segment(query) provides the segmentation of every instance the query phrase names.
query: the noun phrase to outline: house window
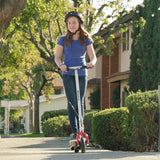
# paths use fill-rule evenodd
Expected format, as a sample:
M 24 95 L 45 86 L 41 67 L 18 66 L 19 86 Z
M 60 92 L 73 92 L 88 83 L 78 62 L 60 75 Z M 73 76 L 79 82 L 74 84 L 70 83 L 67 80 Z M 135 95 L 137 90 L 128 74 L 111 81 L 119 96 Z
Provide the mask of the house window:
M 128 50 L 129 50 L 129 30 L 125 31 L 127 32 L 123 32 L 123 51 Z
M 55 93 L 56 95 L 61 94 L 62 90 L 60 89 L 55 89 Z

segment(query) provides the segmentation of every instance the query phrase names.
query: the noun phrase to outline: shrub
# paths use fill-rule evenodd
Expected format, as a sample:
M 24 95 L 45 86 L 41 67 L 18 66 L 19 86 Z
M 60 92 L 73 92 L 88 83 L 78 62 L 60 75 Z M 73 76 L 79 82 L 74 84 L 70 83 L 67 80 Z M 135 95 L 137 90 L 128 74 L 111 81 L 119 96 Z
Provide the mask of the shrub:
M 97 87 L 91 94 L 90 92 L 90 96 L 88 98 L 90 101 L 91 109 L 100 109 L 100 87 Z
M 0 134 L 4 134 L 4 129 L 0 129 Z
M 140 92 L 130 94 L 127 98 L 126 100 L 126 104 L 128 108 L 130 113 L 129 116 L 128 123 L 131 124 L 130 127 L 131 137 L 132 143 L 131 141 L 132 146 L 135 151 L 157 151 L 158 147 L 158 91 L 156 90 L 154 91 Z
M 100 110 L 91 110 L 87 112 L 84 114 L 84 127 L 85 131 L 88 135 L 91 139 L 92 129 L 92 119 L 93 115 L 99 111 Z
M 41 123 L 42 127 L 42 130 L 45 136 L 69 136 L 71 132 L 70 124 L 69 122 L 68 115 L 66 116 L 60 115 L 62 114 L 66 114 L 66 111 L 64 110 L 61 110 L 57 111 L 52 111 L 51 115 L 50 113 L 49 115 L 49 112 L 44 112 L 45 116 L 42 115 L 44 119 L 46 118 L 48 120 L 45 120 Z M 98 110 L 86 110 L 84 116 L 84 125 L 85 131 L 89 136 L 90 138 L 91 134 L 91 129 L 92 131 L 91 126 L 92 117 L 94 113 L 98 112 Z M 47 118 L 48 114 L 50 117 L 50 115 L 54 116 L 53 118 Z M 56 114 L 58 116 L 55 116 Z
M 92 123 L 92 127 L 93 139 L 94 139 L 96 143 L 100 144 L 104 149 L 119 150 L 128 150 L 129 148 L 130 141 L 128 135 L 128 129 L 127 131 L 128 126 L 127 121 L 129 112 L 128 112 L 127 108 L 123 107 L 124 108 L 118 108 L 107 109 L 103 111 L 101 111 L 93 116 Z
M 43 123 L 44 121 L 50 118 L 56 117 L 60 115 L 68 115 L 68 110 L 64 109 L 60 110 L 57 110 L 44 112 L 41 118 L 41 122 Z
M 56 117 L 50 118 L 49 119 L 43 122 L 42 126 L 42 130 L 45 136 L 48 137 L 54 136 L 55 137 L 62 137 L 69 136 L 71 132 L 70 124 L 69 123 L 68 116 L 60 116 Z

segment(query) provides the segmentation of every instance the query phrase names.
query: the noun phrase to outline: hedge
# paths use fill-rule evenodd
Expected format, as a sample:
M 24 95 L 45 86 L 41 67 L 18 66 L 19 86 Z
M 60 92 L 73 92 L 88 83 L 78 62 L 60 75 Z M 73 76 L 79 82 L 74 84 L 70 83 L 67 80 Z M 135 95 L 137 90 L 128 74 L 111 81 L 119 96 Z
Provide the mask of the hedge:
M 95 114 L 100 111 L 98 110 L 89 110 L 91 111 L 87 111 L 84 115 L 84 127 L 85 131 L 88 135 L 91 140 L 92 130 L 92 118 L 94 115 Z
M 51 118 L 50 118 L 43 122 L 42 126 L 42 130 L 45 136 L 48 137 L 53 137 L 51 136 L 58 137 L 65 137 L 70 135 L 71 131 L 70 125 L 69 123 L 68 116 L 59 116 Z
M 127 129 L 128 127 L 127 121 L 129 112 L 127 108 L 123 107 L 124 108 L 118 108 L 107 109 L 103 111 L 101 111 L 93 116 L 92 123 L 92 128 L 93 134 L 92 136 L 94 140 L 96 143 L 101 145 L 104 149 L 117 150 L 129 150 L 130 141 L 128 131 Z
M 46 137 L 57 136 L 69 136 L 71 133 L 71 128 L 69 123 L 68 114 L 66 117 L 67 111 L 68 110 L 55 110 L 57 111 L 45 112 L 42 116 L 42 124 L 41 122 L 42 130 L 43 132 Z M 84 114 L 84 124 L 85 132 L 91 137 L 92 128 L 91 125 L 92 117 L 96 112 L 97 114 L 98 110 L 86 110 Z
M 64 109 L 59 110 L 49 111 L 44 112 L 42 116 L 41 117 L 41 123 L 42 123 L 46 120 L 50 118 L 56 117 L 60 115 L 68 115 L 68 110 Z
M 155 90 L 154 91 L 140 92 L 130 94 L 127 98 L 126 103 L 127 106 L 129 110 L 129 116 L 128 123 L 131 124 L 130 127 L 131 139 L 131 143 L 133 150 L 141 152 L 148 151 L 157 151 L 158 149 L 158 92 L 159 91 Z
M 127 97 L 126 102 L 126 107 L 118 108 L 114 108 L 108 109 L 101 111 L 93 111 L 91 110 L 84 114 L 84 124 L 85 130 L 93 139 L 96 143 L 101 145 L 104 149 L 117 150 L 132 150 L 141 152 L 148 151 L 158 151 L 158 91 L 152 91 L 132 93 Z M 43 118 L 42 129 L 46 137 L 47 136 L 68 136 L 71 132 L 69 123 L 68 116 L 58 116 L 62 114 L 67 114 L 67 110 L 58 110 L 60 111 L 55 111 L 48 113 L 44 113 Z M 53 117 L 55 118 L 48 118 Z

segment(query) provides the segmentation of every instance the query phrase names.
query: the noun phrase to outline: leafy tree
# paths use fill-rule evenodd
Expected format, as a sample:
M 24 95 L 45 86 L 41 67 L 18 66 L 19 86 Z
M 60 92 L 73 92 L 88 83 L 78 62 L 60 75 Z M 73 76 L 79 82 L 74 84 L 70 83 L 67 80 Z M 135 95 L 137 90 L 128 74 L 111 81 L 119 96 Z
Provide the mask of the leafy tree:
M 12 63 L 10 67 L 7 66 L 8 59 L 6 59 L 4 65 L 5 70 L 6 71 L 2 70 L 3 77 L 5 77 L 5 84 L 3 88 L 3 92 L 6 96 L 15 90 L 18 94 L 21 87 L 26 90 L 30 106 L 31 112 L 30 114 L 33 120 L 33 133 L 39 133 L 39 97 L 42 93 L 48 98 L 51 90 L 53 91 L 51 80 L 56 76 L 52 74 L 57 72 L 61 74 L 56 67 L 54 60 L 54 51 L 57 37 L 62 34 L 61 29 L 59 25 L 59 19 L 60 21 L 62 11 L 66 9 L 64 3 L 67 4 L 67 1 L 54 1 L 33 0 L 28 1 L 27 6 L 20 16 L 14 19 L 12 24 L 9 29 L 4 32 L 5 33 L 13 27 L 16 31 L 20 30 L 14 38 L 17 40 L 13 43 L 12 48 L 13 52 L 10 51 L 10 58 L 15 56 L 22 60 L 17 62 L 17 58 L 12 58 L 16 61 Z M 14 54 L 15 53 L 23 53 L 19 56 Z M 9 72 L 14 70 L 15 71 L 10 74 Z M 22 37 L 20 39 L 18 36 L 18 34 Z M 21 46 L 16 48 L 15 46 Z M 38 55 L 35 53 L 37 51 Z M 42 57 L 40 59 L 39 55 Z M 24 53 L 27 52 L 27 54 Z M 11 60 L 8 61 L 11 62 Z
M 144 90 L 150 90 L 157 89 L 157 87 L 160 77 L 160 73 L 159 75 L 160 69 L 160 63 L 159 65 L 160 57 L 159 55 L 160 51 L 160 47 L 159 49 L 160 43 L 160 12 L 159 8 L 160 0 L 153 0 L 155 1 L 149 0 L 144 0 L 144 10 L 146 17 L 146 22 L 144 26 L 144 29 L 142 30 L 140 35 L 137 40 L 137 48 L 139 56 L 139 61 L 141 69 L 142 74 L 140 75 L 139 75 L 141 80 L 142 80 L 143 85 L 141 86 L 143 87 L 139 86 L 139 89 Z
M 9 76 L 10 78 L 13 74 L 18 65 L 21 61 L 20 60 L 22 55 L 20 53 L 18 49 L 19 47 L 20 46 L 15 43 L 16 42 L 15 39 L 13 39 L 15 32 L 16 32 L 14 27 L 12 26 L 3 32 L 2 37 L 4 37 L 3 40 L 3 46 L 4 46 L 0 53 L 0 56 L 2 53 L 2 56 L 4 52 L 8 52 L 7 53 L 8 56 L 6 57 L 1 65 L 0 70 L 0 85 L 1 83 L 0 90 L 0 99 L 15 99 L 13 100 L 19 99 L 23 99 L 24 93 L 21 89 L 18 89 L 18 92 L 14 93 L 13 87 L 15 84 L 16 80 L 17 79 L 13 80 L 15 77 L 11 79 L 8 79 Z
M 0 18 L 1 16 L 0 21 L 0 38 L 1 36 L 2 31 L 8 27 L 10 22 L 14 16 L 18 15 L 25 7 L 27 0 L 22 0 L 17 2 L 16 0 L 11 0 L 13 1 L 7 0 L 1 0 L 0 3 Z
M 58 69 L 55 63 L 54 58 L 54 52 L 57 40 L 57 39 L 61 34 L 62 36 L 62 31 L 60 26 L 61 16 L 64 11 L 68 1 L 60 0 L 53 1 L 49 0 L 48 1 L 42 0 L 28 0 L 27 6 L 26 8 L 22 13 L 14 22 L 17 29 L 21 31 L 24 38 L 24 39 L 28 40 L 28 43 L 34 44 L 34 48 L 43 60 L 43 62 L 44 66 L 39 63 L 32 73 L 28 72 L 26 72 L 29 77 L 31 78 L 33 83 L 31 87 L 27 87 L 23 83 L 23 87 L 25 88 L 30 99 L 31 106 L 33 106 L 33 132 L 35 133 L 39 133 L 39 97 L 42 93 L 46 95 L 49 90 L 48 89 L 50 85 L 47 85 L 47 81 L 53 79 L 51 78 L 46 79 L 46 74 L 50 75 L 54 75 L 50 73 L 52 72 L 61 75 L 61 73 Z M 34 74 L 36 76 L 31 76 Z M 52 89 L 53 90 L 51 86 L 50 89 Z M 43 88 L 43 93 L 42 91 Z
M 48 98 L 50 93 L 54 91 L 53 90 L 51 80 L 53 79 L 54 75 L 49 72 L 45 73 L 45 68 L 48 68 L 48 64 L 44 62 L 44 61 L 35 50 L 33 45 L 28 43 L 23 39 L 22 38 L 21 40 L 22 36 L 18 37 L 16 37 L 20 35 L 20 32 L 17 32 L 13 37 L 12 41 L 10 41 L 12 50 L 9 54 L 9 57 L 6 58 L 2 66 L 1 71 L 1 78 L 4 79 L 4 83 L 2 92 L 4 96 L 8 97 L 12 99 L 26 99 L 26 96 L 22 95 L 23 94 L 25 89 L 26 91 L 30 108 L 30 119 L 32 119 L 32 124 L 34 125 L 29 127 L 32 132 L 32 128 L 34 133 L 38 133 L 39 131 L 39 123 L 36 121 L 39 121 L 39 109 L 39 96 L 42 94 L 46 96 Z M 13 40 L 15 40 L 16 39 L 22 43 L 19 46 L 19 42 Z
M 10 22 L 14 16 L 16 16 L 25 8 L 26 2 L 28 0 L 22 0 L 17 2 L 16 0 L 12 0 L 12 4 L 10 0 L 1 0 L 0 3 L 0 18 L 1 16 L 0 21 L 0 68 L 1 66 L 1 65 L 4 60 L 8 54 L 9 52 L 9 40 L 12 36 L 14 32 L 14 31 L 10 33 L 10 34 L 5 37 L 4 38 L 4 34 L 2 37 L 2 32 L 9 26 Z M 6 39 L 7 37 L 7 41 Z
M 69 2 L 64 0 L 54 0 L 56 1 L 48 0 L 49 1 L 41 0 L 28 0 L 27 6 L 26 8 L 16 20 L 15 18 L 15 25 L 19 30 L 23 32 L 23 37 L 29 41 L 35 46 L 41 57 L 42 58 L 50 64 L 51 64 L 50 68 L 47 70 L 61 74 L 56 65 L 54 59 L 54 52 L 56 48 L 55 48 L 58 37 L 63 34 L 64 27 L 64 23 L 62 18 L 66 9 L 66 5 L 69 5 Z M 63 26 L 59 24 L 62 22 Z
M 138 39 L 141 35 L 141 33 L 143 29 L 145 22 L 145 17 L 144 10 L 143 6 L 138 6 L 137 8 L 136 6 L 135 12 L 134 10 L 132 21 L 133 19 L 133 23 L 132 42 L 131 50 L 130 63 L 130 72 L 131 70 L 129 77 L 129 82 L 130 90 L 135 92 L 139 90 L 139 89 L 144 90 L 144 86 L 143 81 L 141 78 L 142 73 L 140 61 L 139 52 L 139 48 L 137 47 L 139 44 Z
M 10 41 L 12 37 L 15 32 L 15 29 L 12 29 L 8 32 L 3 32 L 2 36 L 1 34 L 0 43 L 0 68 L 2 64 L 2 63 L 5 59 L 9 53 L 10 43 Z

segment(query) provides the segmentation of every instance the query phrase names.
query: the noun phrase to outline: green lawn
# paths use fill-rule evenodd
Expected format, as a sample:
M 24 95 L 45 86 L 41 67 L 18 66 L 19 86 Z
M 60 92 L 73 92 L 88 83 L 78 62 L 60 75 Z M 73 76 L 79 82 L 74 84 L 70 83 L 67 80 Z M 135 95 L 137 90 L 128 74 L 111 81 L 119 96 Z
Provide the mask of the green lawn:
M 37 134 L 29 133 L 26 133 L 22 134 L 10 134 L 9 137 L 44 137 L 44 134 L 43 133 Z M 3 134 L 0 136 L 7 137 L 9 136 Z

